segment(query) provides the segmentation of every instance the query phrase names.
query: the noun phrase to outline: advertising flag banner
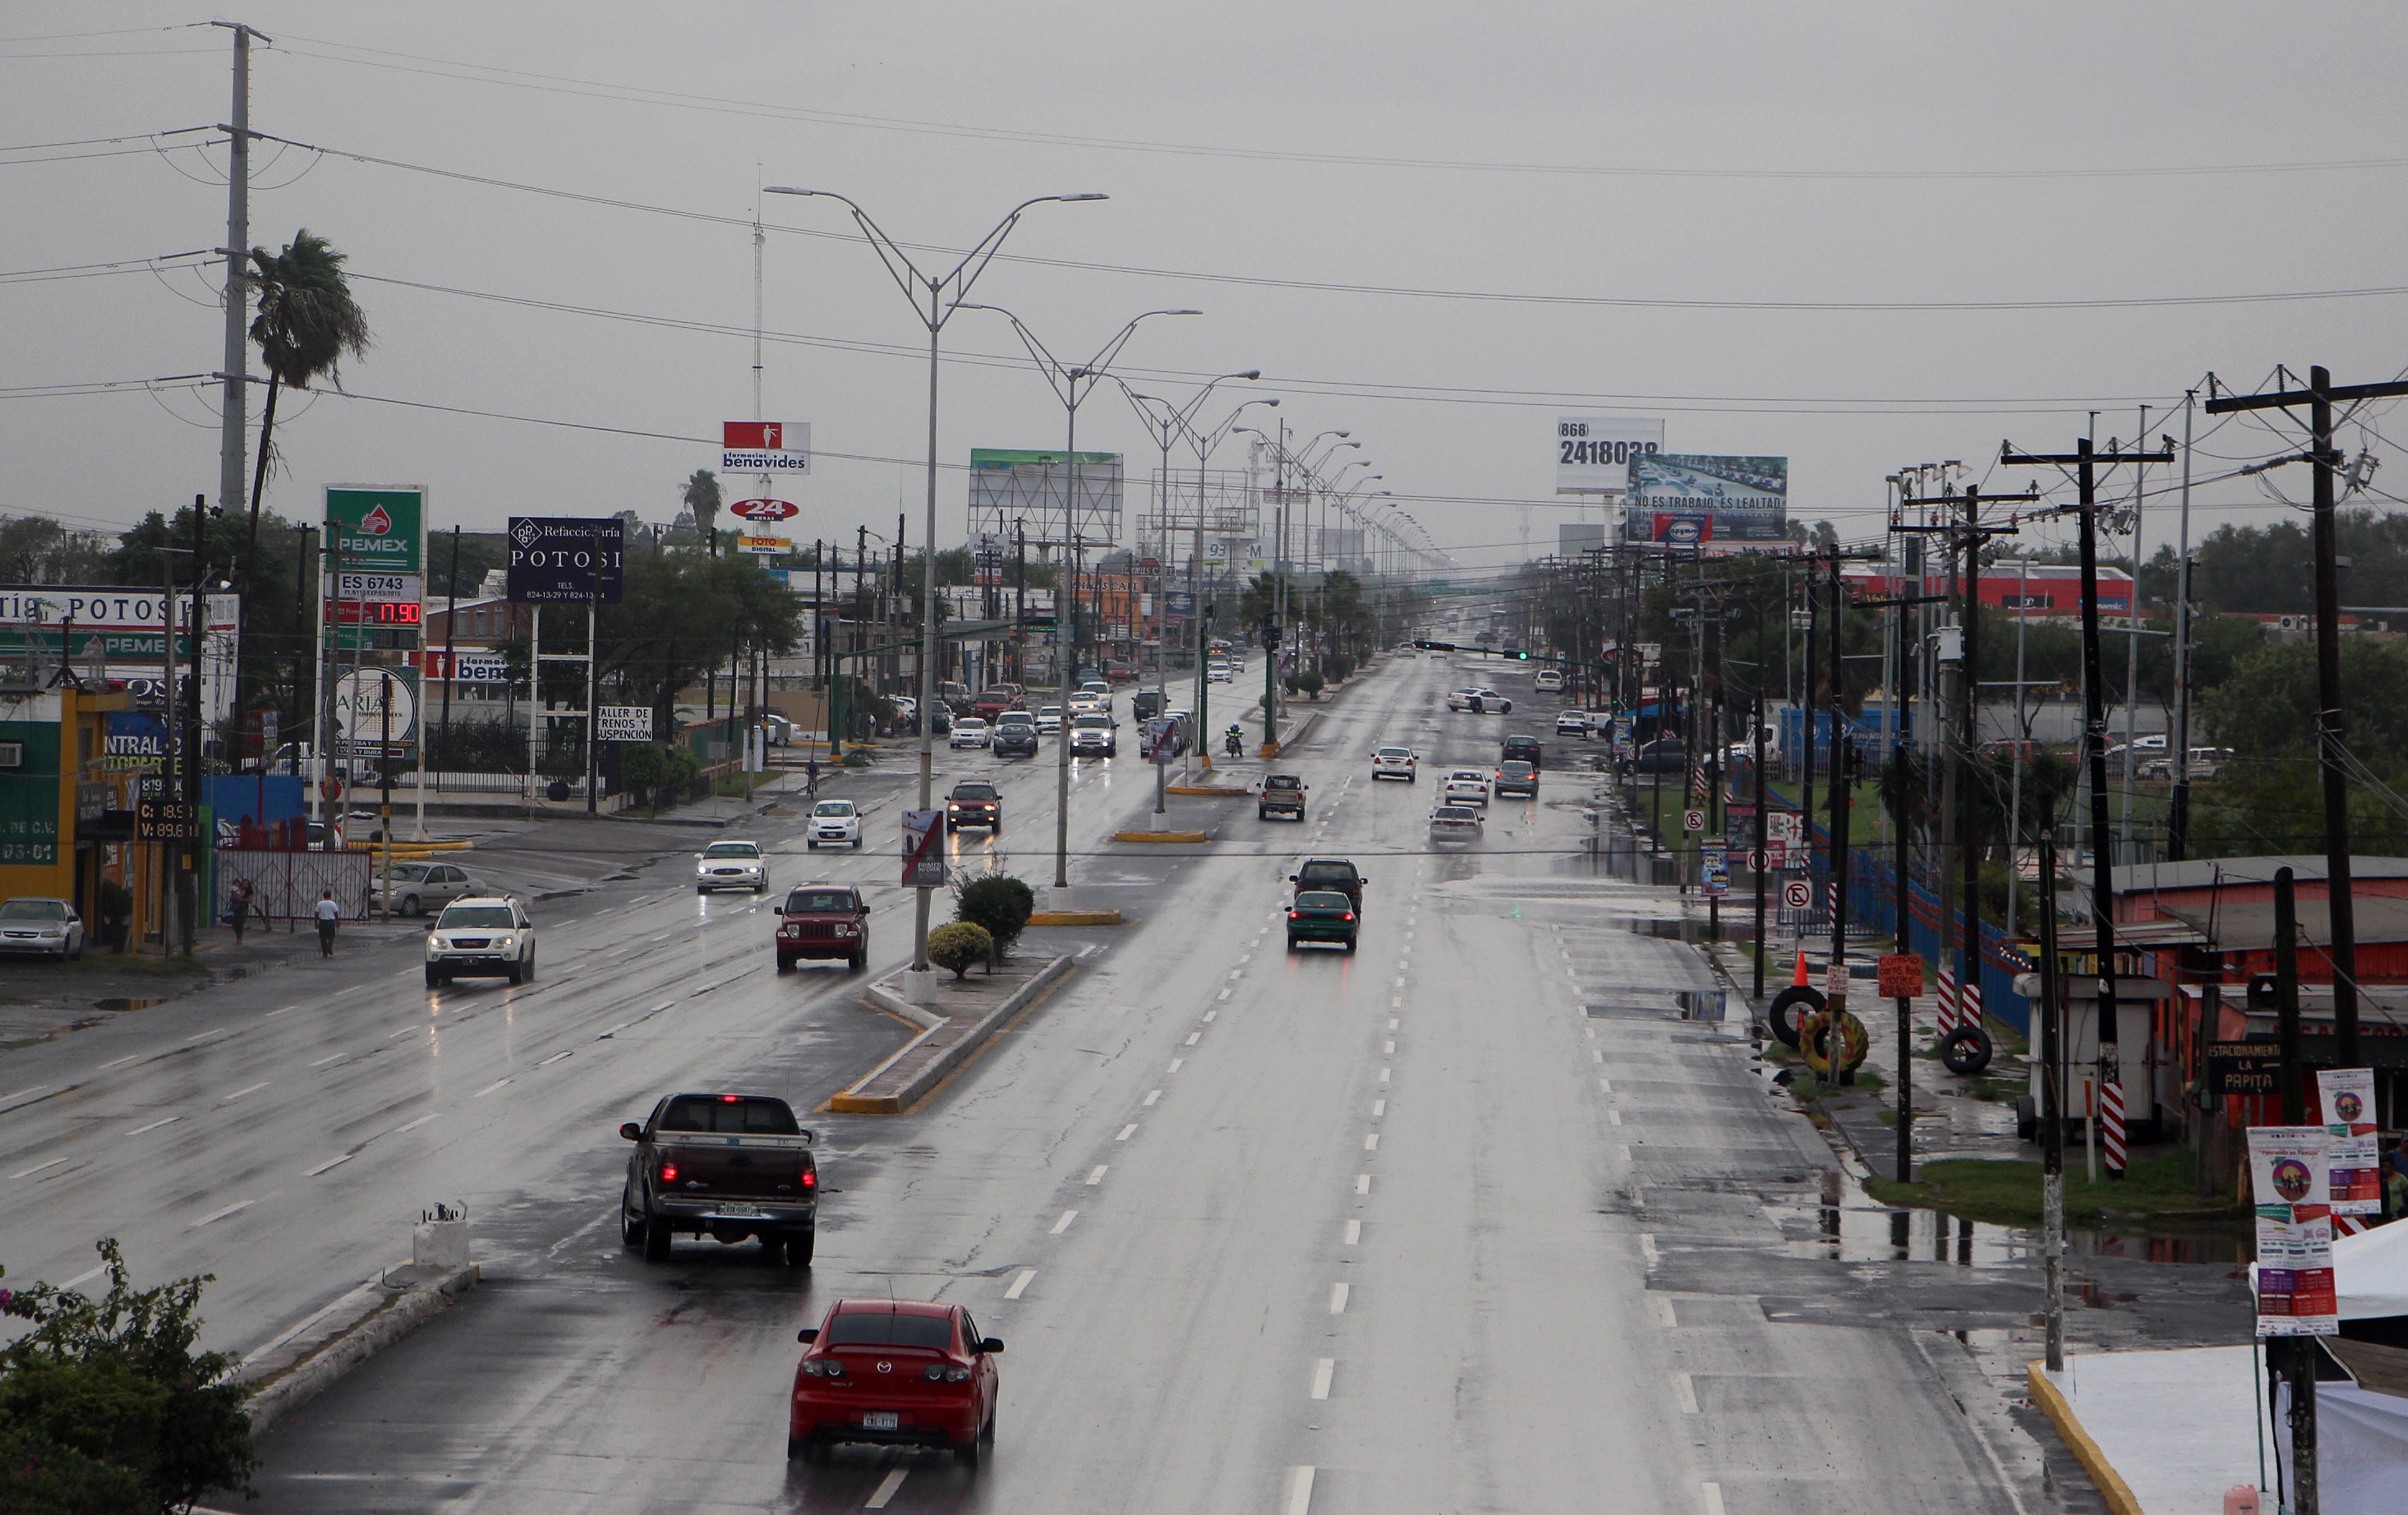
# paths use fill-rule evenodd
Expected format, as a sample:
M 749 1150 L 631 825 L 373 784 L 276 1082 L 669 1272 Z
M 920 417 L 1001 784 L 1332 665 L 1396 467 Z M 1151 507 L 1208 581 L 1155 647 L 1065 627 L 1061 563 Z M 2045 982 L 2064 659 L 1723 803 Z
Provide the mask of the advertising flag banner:
M 1665 425 L 1661 419 L 1601 416 L 1558 416 L 1555 439 L 1556 447 L 1556 494 L 1620 493 L 1628 486 L 1630 463 L 1635 456 L 1662 451 Z
M 1700 850 L 1699 879 L 1702 896 L 1710 898 L 1727 897 L 1730 892 L 1727 849 L 1720 847 L 1705 847 Z
M 946 833 L 944 811 L 940 809 L 904 809 L 901 814 L 903 836 L 901 888 L 942 888 L 946 882 L 946 861 L 943 843 Z
M 2338 1333 L 2338 1309 L 2332 1254 L 2332 1228 L 2329 1205 L 2330 1135 L 2324 1126 L 2258 1126 L 2247 1130 L 2258 1247 L 2256 1334 L 2260 1336 L 2334 1335 Z
M 808 474 L 810 465 L 810 424 L 755 421 L 723 422 L 723 472 L 760 474 L 774 473 Z
M 1700 552 L 1725 552 L 1771 548 L 1787 541 L 1787 458 L 1776 456 L 1676 455 L 1652 451 L 1635 456 L 1629 464 L 1629 502 L 1626 518 L 1626 540 Z
M 2382 1209 L 2382 1173 L 2372 1067 L 2316 1070 L 2319 1113 L 2331 1140 L 2329 1163 L 2329 1194 L 2331 1209 L 2335 1214 L 2379 1215 Z

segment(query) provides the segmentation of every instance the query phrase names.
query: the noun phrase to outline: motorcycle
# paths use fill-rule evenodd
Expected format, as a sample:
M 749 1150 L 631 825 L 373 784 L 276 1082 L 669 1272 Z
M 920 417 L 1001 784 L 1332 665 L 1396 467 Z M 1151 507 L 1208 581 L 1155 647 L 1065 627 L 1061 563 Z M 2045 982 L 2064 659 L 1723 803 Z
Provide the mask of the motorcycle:
M 1226 756 L 1235 759 L 1242 755 L 1243 740 L 1240 729 L 1233 725 L 1226 732 L 1224 744 Z

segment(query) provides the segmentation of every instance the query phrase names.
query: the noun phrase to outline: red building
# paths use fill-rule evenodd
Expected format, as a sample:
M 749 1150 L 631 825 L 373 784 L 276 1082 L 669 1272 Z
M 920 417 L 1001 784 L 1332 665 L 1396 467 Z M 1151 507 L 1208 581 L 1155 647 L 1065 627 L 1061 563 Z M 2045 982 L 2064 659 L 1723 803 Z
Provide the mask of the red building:
M 2003 564 L 1985 572 L 1980 580 L 1980 603 L 2000 613 L 2071 619 L 2081 613 L 2081 572 L 2077 565 Z M 2100 565 L 2099 605 L 2102 615 L 2121 617 L 2130 614 L 2133 592 L 2132 577 L 2122 569 Z M 1904 576 L 1875 571 L 1844 571 L 1843 579 L 1859 597 L 1890 598 L 1906 592 Z M 1926 574 L 1920 593 L 1962 593 L 1962 582 L 1940 574 Z

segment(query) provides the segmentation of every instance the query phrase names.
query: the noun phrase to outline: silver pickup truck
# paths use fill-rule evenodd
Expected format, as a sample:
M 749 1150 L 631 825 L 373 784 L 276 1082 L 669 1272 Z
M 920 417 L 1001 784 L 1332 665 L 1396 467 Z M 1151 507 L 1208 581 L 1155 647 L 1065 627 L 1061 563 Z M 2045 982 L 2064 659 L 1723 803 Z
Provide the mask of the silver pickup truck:
M 1258 819 L 1267 820 L 1276 816 L 1287 816 L 1300 822 L 1306 819 L 1306 794 L 1309 788 L 1298 776 L 1286 774 L 1267 775 L 1258 793 Z
M 664 1096 L 645 1122 L 622 1123 L 619 1136 L 635 1144 L 623 1193 L 622 1240 L 653 1262 L 667 1260 L 674 1232 L 712 1237 L 724 1245 L 758 1236 L 771 1259 L 794 1267 L 809 1267 L 814 1250 L 818 1175 L 812 1151 L 815 1134 L 799 1127 L 788 1104 L 777 1098 L 750 1094 L 685 1093 Z

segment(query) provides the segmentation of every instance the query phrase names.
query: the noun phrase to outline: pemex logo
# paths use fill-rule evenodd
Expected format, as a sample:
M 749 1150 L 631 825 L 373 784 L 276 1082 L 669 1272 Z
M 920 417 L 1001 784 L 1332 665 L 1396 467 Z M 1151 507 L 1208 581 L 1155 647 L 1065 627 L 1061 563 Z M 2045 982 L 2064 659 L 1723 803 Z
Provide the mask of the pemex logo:
M 358 529 L 364 535 L 381 536 L 389 534 L 393 526 L 392 519 L 381 505 L 377 505 L 360 519 Z

